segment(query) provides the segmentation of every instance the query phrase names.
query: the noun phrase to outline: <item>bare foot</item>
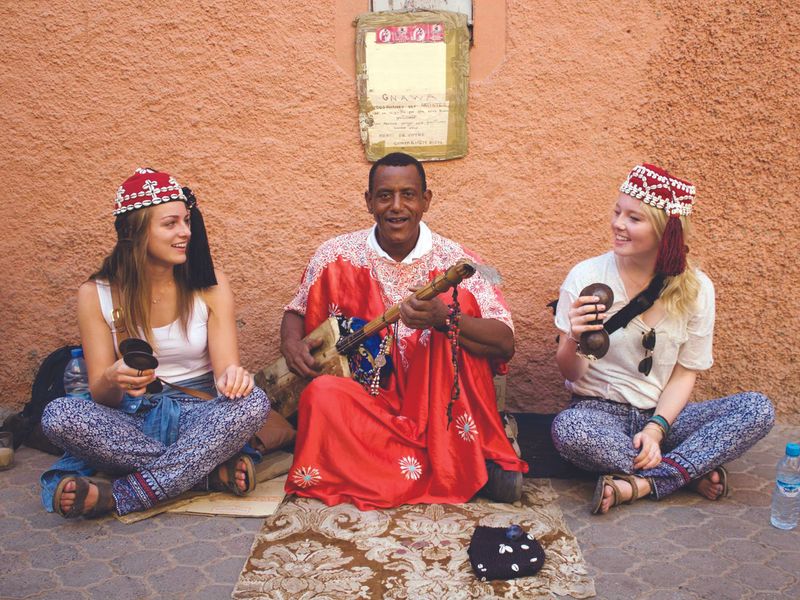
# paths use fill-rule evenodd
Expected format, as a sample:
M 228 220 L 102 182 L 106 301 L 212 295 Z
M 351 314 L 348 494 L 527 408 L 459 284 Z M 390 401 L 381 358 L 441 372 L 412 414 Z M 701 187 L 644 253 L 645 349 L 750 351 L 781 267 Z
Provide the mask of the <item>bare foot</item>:
M 709 500 L 718 500 L 724 492 L 724 486 L 719 472 L 715 469 L 702 477 L 691 482 L 688 487 Z
M 237 461 L 236 475 L 235 473 L 236 484 L 240 491 L 245 491 L 247 488 L 247 480 L 246 463 L 242 460 Z
M 608 512 L 614 502 L 614 490 L 610 485 L 606 484 L 603 490 L 603 497 L 600 509 L 599 514 L 604 514 Z M 614 479 L 614 483 L 619 488 L 618 503 L 629 500 L 632 496 L 632 490 L 631 486 L 627 481 L 620 479 Z M 648 479 L 637 477 L 635 479 L 638 491 L 638 500 L 648 495 L 651 490 Z
M 66 513 L 71 510 L 74 504 L 76 495 L 75 491 L 76 487 L 75 481 L 70 481 L 66 483 L 60 499 L 60 505 L 62 512 Z M 98 489 L 96 485 L 90 484 L 84 504 L 84 512 L 91 510 L 96 505 L 99 495 Z
M 242 493 L 247 490 L 247 469 L 245 460 L 241 459 L 237 462 L 235 476 L 236 485 Z M 219 478 L 223 483 L 227 483 L 227 471 L 222 464 L 217 471 Z

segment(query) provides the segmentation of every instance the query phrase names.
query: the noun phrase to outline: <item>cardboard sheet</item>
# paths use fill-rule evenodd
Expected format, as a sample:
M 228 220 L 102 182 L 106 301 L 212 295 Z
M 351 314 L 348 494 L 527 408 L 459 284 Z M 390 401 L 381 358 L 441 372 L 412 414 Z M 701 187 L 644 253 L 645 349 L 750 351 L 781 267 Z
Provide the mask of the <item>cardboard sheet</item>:
M 240 500 L 247 500 L 250 496 L 241 498 L 222 492 L 187 492 L 176 498 L 162 503 L 146 511 L 131 513 L 121 516 L 114 514 L 119 521 L 127 524 L 134 523 L 174 509 L 179 509 L 198 499 L 214 496 L 225 496 L 225 500 L 231 499 Z M 256 478 L 259 484 L 253 494 L 257 494 L 262 490 L 262 486 L 268 490 L 273 488 L 268 487 L 268 482 L 289 472 L 293 459 L 293 454 L 285 451 L 276 451 L 264 456 L 261 463 L 256 466 Z M 204 512 L 203 514 L 232 514 L 219 512 Z M 231 516 L 258 516 L 249 514 L 244 515 L 235 514 Z M 233 510 L 241 513 L 242 507 Z M 256 510 L 266 510 L 262 507 Z
M 243 497 L 238 497 L 228 493 L 217 492 L 200 496 L 180 505 L 169 508 L 168 512 L 188 514 L 217 516 L 254 517 L 264 517 L 274 514 L 282 502 L 285 496 L 284 489 L 286 475 L 259 484 L 253 492 Z

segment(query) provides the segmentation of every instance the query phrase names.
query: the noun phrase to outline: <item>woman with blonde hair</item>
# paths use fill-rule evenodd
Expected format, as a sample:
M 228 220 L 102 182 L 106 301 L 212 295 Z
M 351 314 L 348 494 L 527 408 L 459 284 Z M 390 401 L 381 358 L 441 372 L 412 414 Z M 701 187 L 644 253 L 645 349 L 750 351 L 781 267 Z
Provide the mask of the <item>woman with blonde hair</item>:
M 714 501 L 728 494 L 727 474 L 722 464 L 738 457 L 769 432 L 775 418 L 771 401 L 760 393 L 747 392 L 699 403 L 688 403 L 698 374 L 712 366 L 712 341 L 715 316 L 714 287 L 707 275 L 687 262 L 685 242 L 695 198 L 695 187 L 652 164 L 636 165 L 622 185 L 610 219 L 614 250 L 579 263 L 571 270 L 561 288 L 555 322 L 561 333 L 556 360 L 573 398 L 570 406 L 556 417 L 552 427 L 553 442 L 562 456 L 583 469 L 600 473 L 591 506 L 592 513 L 605 513 L 613 506 L 649 495 L 658 500 L 686 485 Z M 619 313 L 630 301 L 645 298 L 649 287 L 656 301 L 610 336 L 608 353 L 598 359 L 581 352 L 581 334 L 603 330 L 604 324 L 598 322 Z M 602 306 L 600 296 L 580 294 L 585 287 L 597 282 L 610 286 L 614 297 L 612 305 Z
M 118 188 L 115 204 L 117 243 L 102 265 L 78 290 L 78 321 L 88 372 L 90 397 L 65 397 L 49 403 L 42 418 L 43 431 L 68 454 L 42 476 L 42 501 L 46 509 L 68 518 L 97 516 L 115 510 L 119 515 L 143 510 L 192 488 L 224 490 L 241 496 L 255 488 L 254 453 L 239 452 L 268 416 L 269 403 L 264 391 L 254 387 L 252 375 L 239 364 L 233 298 L 227 278 L 213 266 L 202 218 L 191 190 L 181 187 L 170 174 L 147 169 L 139 169 Z M 87 479 L 96 469 L 118 477 L 111 483 Z

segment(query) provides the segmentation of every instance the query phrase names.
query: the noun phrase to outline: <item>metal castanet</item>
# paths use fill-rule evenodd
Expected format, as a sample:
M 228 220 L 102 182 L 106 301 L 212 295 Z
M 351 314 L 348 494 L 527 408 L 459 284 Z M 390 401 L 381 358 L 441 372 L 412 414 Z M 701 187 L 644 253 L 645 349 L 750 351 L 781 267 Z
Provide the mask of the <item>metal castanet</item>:
M 604 329 L 582 333 L 579 339 L 579 346 L 581 353 L 591 360 L 596 360 L 602 358 L 608 351 L 610 347 L 610 342 L 609 335 Z M 595 296 L 599 299 L 598 304 L 604 305 L 606 311 L 610 309 L 613 304 L 614 296 L 612 289 L 608 285 L 601 283 L 593 283 L 581 290 L 579 296 Z M 602 319 L 596 318 L 588 324 L 595 325 L 599 325 L 603 323 Z
M 322 340 L 322 344 L 311 353 L 321 368 L 321 373 L 345 377 L 351 377 L 347 356 L 354 351 L 370 336 L 388 327 L 400 319 L 400 304 L 395 304 L 378 317 L 370 321 L 361 329 L 345 337 L 340 337 L 337 320 L 332 317 L 322 323 L 304 339 Z M 267 392 L 273 409 L 288 417 L 296 411 L 300 394 L 309 381 L 292 373 L 289 369 L 286 360 L 282 357 L 255 375 L 255 383 Z M 462 259 L 409 296 L 422 300 L 429 300 L 459 284 L 463 280 L 472 276 L 477 268 L 470 260 Z
M 119 353 L 126 365 L 139 371 L 154 370 L 158 367 L 158 360 L 154 355 L 152 347 L 143 339 L 124 337 L 119 344 Z M 212 400 L 216 398 L 216 394 L 212 394 L 204 391 L 185 387 L 175 383 L 171 383 L 157 376 L 146 388 L 146 393 L 153 394 L 162 392 L 165 384 L 186 394 L 202 400 Z

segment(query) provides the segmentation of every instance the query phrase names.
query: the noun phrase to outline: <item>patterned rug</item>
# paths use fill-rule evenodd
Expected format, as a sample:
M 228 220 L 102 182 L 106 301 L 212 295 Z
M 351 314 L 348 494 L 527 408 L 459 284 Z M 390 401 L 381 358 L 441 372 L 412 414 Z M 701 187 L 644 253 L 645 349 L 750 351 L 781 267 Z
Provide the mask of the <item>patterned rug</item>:
M 525 480 L 523 499 L 514 505 L 493 503 L 480 499 L 461 505 L 405 505 L 395 509 L 363 512 L 348 504 L 329 507 L 315 500 L 290 497 L 272 517 L 267 518 L 253 545 L 232 596 L 235 600 L 252 599 L 410 599 L 549 598 L 554 594 L 585 598 L 595 596 L 594 581 L 589 577 L 578 543 L 566 525 L 549 480 Z M 516 522 L 542 543 L 546 553 L 544 567 L 537 575 L 509 581 L 482 582 L 473 575 L 466 551 L 476 525 L 504 527 Z

